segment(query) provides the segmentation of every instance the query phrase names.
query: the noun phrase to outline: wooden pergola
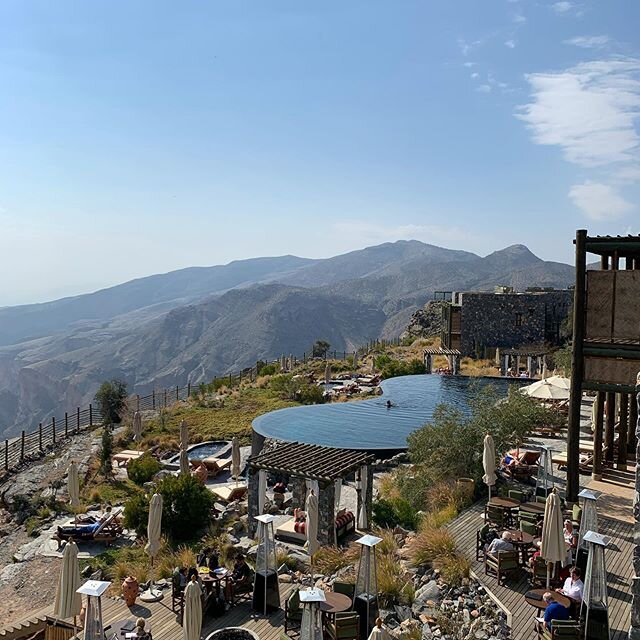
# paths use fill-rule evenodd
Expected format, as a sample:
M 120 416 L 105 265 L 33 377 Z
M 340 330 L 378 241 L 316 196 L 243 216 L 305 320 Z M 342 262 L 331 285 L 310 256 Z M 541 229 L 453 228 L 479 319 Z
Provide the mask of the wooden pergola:
M 373 493 L 373 468 L 374 456 L 363 451 L 292 442 L 279 444 L 270 449 L 250 458 L 248 462 L 248 482 L 249 490 L 248 503 L 250 532 L 259 509 L 259 486 L 258 475 L 261 470 L 289 477 L 293 483 L 293 507 L 304 507 L 304 500 L 306 493 L 306 479 L 317 481 L 319 490 L 318 499 L 318 541 L 322 544 L 332 544 L 334 540 L 333 532 L 335 525 L 335 484 L 337 480 L 345 480 L 354 474 L 360 486 L 366 473 L 366 496 L 359 489 L 357 499 L 357 513 L 364 505 L 367 515 L 367 522 L 371 521 L 371 509 Z
M 433 367 L 433 356 L 446 356 L 451 372 L 455 375 L 459 374 L 461 353 L 458 349 L 438 347 L 430 347 L 424 349 L 425 372 L 431 375 Z
M 532 378 L 537 372 L 541 372 L 544 368 L 545 358 L 549 351 L 548 349 L 540 348 L 512 348 L 508 349 L 499 349 L 496 358 L 500 364 L 501 376 L 507 376 L 509 369 L 515 359 L 515 363 L 516 371 L 519 372 L 520 368 L 521 359 L 526 359 L 528 376 Z
M 597 391 L 594 439 L 593 477 L 600 480 L 604 464 L 617 465 L 618 469 L 626 470 L 628 450 L 636 447 L 635 425 L 637 421 L 637 409 L 634 386 L 640 362 L 640 236 L 587 236 L 586 230 L 578 230 L 576 234 L 576 282 L 574 295 L 571 393 L 567 449 L 567 500 L 576 502 L 579 489 L 580 413 L 583 390 Z M 587 252 L 600 257 L 600 270 L 587 270 Z M 614 451 L 617 430 L 617 456 Z

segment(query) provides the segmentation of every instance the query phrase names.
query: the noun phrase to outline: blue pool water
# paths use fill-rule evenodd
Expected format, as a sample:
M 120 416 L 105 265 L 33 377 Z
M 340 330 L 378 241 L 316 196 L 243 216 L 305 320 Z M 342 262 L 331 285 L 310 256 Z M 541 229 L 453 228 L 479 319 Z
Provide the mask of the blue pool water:
M 287 441 L 295 441 L 334 447 L 373 450 L 401 450 L 407 447 L 407 436 L 430 420 L 437 405 L 443 402 L 467 413 L 471 385 L 492 385 L 500 395 L 506 395 L 509 385 L 515 382 L 504 379 L 473 378 L 433 375 L 416 375 L 393 378 L 382 382 L 383 395 L 361 401 L 296 407 L 278 410 L 258 417 L 251 423 L 255 432 L 266 437 Z M 386 404 L 390 399 L 394 406 L 388 410 Z
M 190 460 L 203 459 L 215 455 L 223 448 L 229 444 L 227 441 L 211 441 L 194 445 L 188 448 L 188 457 Z M 168 461 L 171 463 L 179 464 L 179 455 L 176 455 Z

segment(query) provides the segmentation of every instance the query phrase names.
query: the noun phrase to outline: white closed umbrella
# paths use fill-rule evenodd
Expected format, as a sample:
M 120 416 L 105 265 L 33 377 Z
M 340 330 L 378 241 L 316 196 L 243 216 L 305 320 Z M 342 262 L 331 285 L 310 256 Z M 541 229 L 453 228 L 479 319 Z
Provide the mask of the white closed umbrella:
M 331 365 L 328 361 L 325 366 L 325 383 L 326 385 L 330 384 L 331 380 L 332 371 L 331 370 Z
M 150 502 L 147 531 L 147 536 L 148 540 L 145 546 L 145 552 L 150 556 L 152 569 L 149 581 L 149 589 L 141 595 L 141 600 L 149 602 L 158 600 L 162 598 L 162 591 L 153 589 L 153 570 L 154 560 L 158 553 L 161 547 L 161 533 L 163 502 L 162 495 L 155 493 Z
M 79 479 L 77 466 L 73 460 L 69 466 L 67 474 L 67 486 L 69 497 L 69 503 L 74 510 L 80 506 L 79 489 Z
M 354 370 L 357 369 L 358 365 L 358 356 L 357 351 L 354 351 L 353 354 L 353 366 Z
M 183 418 L 180 425 L 180 473 L 189 475 L 190 471 L 188 452 L 188 427 L 186 422 Z
M 235 479 L 237 484 L 238 477 L 240 476 L 240 470 L 241 462 L 240 447 L 238 438 L 234 436 L 232 440 L 232 459 L 231 474 Z
M 318 549 L 319 546 L 317 538 L 318 532 L 318 497 L 312 489 L 308 495 L 305 503 L 306 521 L 307 550 L 310 557 L 314 555 Z
M 363 465 L 360 469 L 360 477 L 358 485 L 360 502 L 357 520 L 357 527 L 362 531 L 367 530 L 369 526 L 368 521 L 367 501 L 368 487 L 368 469 L 367 465 Z
M 57 590 L 55 596 L 53 614 L 55 618 L 63 619 L 74 618 L 74 627 L 75 625 L 75 617 L 80 615 L 82 606 L 81 594 L 77 593 L 77 589 L 81 586 L 81 579 L 78 558 L 78 549 L 76 544 L 72 541 L 66 543 L 63 554 L 62 563 Z
M 563 531 L 563 519 L 560 498 L 554 489 L 546 499 L 541 540 L 540 555 L 547 564 L 547 587 L 549 589 L 552 570 L 556 563 L 564 561 L 566 557 L 566 554 Z
M 496 460 L 494 440 L 490 434 L 486 434 L 484 439 L 483 456 L 483 465 L 484 471 L 483 482 L 488 486 L 489 492 L 489 501 L 491 498 L 491 488 L 496 482 L 496 475 L 495 471 L 496 465 Z
M 193 575 L 191 582 L 186 586 L 184 594 L 183 634 L 183 640 L 200 640 L 202 625 L 202 590 Z
M 267 475 L 267 471 L 261 468 L 258 473 L 258 515 L 263 515 L 266 504 Z
M 142 437 L 142 420 L 141 415 L 139 411 L 135 411 L 133 418 L 133 422 L 132 426 L 133 436 L 134 441 L 139 444 Z

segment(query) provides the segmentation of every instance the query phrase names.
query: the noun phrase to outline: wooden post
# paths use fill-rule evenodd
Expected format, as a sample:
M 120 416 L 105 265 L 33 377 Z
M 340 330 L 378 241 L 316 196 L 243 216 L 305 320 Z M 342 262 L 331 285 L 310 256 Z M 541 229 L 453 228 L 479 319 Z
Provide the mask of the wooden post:
M 627 471 L 627 444 L 628 422 L 629 413 L 628 408 L 628 403 L 629 401 L 628 394 L 624 393 L 620 395 L 620 421 L 618 446 L 617 469 L 624 471 Z
M 138 393 L 136 396 L 136 410 L 139 411 L 140 409 L 140 396 Z
M 638 408 L 635 396 L 635 394 L 630 394 L 629 401 L 629 421 L 628 444 L 628 452 L 635 454 L 637 446 L 637 441 L 636 430 L 638 422 Z
M 25 449 L 25 432 L 26 431 L 22 430 L 21 435 L 21 450 L 20 459 L 21 463 L 24 459 Z
M 603 444 L 604 412 L 605 396 L 604 392 L 598 390 L 596 398 L 596 419 L 594 437 L 594 456 L 592 474 L 592 480 L 602 480 Z
M 43 447 L 42 438 L 42 424 L 40 421 L 39 425 L 38 430 L 39 450 L 42 451 Z
M 5 470 L 9 470 L 9 441 L 7 438 L 5 441 Z
M 167 390 L 165 387 L 164 392 L 164 408 L 168 407 L 167 406 Z
M 52 439 L 54 446 L 56 443 L 56 427 L 55 416 L 52 416 Z
M 92 405 L 90 402 L 89 407 L 89 426 L 92 427 L 93 425 L 93 416 Z
M 80 431 L 80 407 L 77 407 L 76 416 L 76 432 L 79 433 Z
M 189 381 L 187 384 L 187 397 L 190 397 L 191 395 L 191 386 Z
M 180 386 L 176 385 L 176 403 L 179 399 L 179 387 Z
M 583 343 L 584 335 L 586 290 L 586 230 L 577 230 L 575 244 L 575 283 L 573 313 L 573 340 L 571 374 L 570 404 L 567 443 L 567 479 L 566 498 L 569 503 L 577 503 L 580 489 L 579 476 L 579 447 L 582 387 L 584 372 Z
M 65 412 L 65 438 L 69 437 L 68 436 L 68 412 Z
M 605 410 L 606 414 L 604 438 L 604 442 L 606 449 L 604 460 L 608 463 L 613 463 L 614 459 L 614 440 L 616 403 L 615 398 L 615 393 L 611 392 L 607 392 L 606 397 Z

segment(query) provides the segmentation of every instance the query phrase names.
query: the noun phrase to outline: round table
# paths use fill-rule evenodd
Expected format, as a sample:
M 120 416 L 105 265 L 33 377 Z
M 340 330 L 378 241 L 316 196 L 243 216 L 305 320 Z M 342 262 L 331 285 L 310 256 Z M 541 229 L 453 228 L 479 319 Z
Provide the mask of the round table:
M 556 592 L 551 589 L 542 588 L 538 589 L 534 589 L 526 592 L 524 597 L 526 602 L 532 606 L 536 607 L 538 610 L 542 610 L 546 609 L 547 605 L 546 601 L 542 598 L 544 593 L 549 592 L 553 594 L 554 600 L 565 607 L 569 608 L 571 604 L 570 598 L 562 594 Z
M 511 509 L 517 508 L 521 506 L 520 502 L 514 499 L 503 497 L 497 496 L 491 498 L 488 503 L 489 506 L 493 506 L 502 508 Z
M 519 504 L 519 508 L 523 511 L 539 514 L 543 515 L 545 510 L 545 505 L 541 503 L 533 502 L 525 502 Z
M 522 565 L 525 566 L 527 562 L 526 552 L 529 547 L 533 545 L 534 537 L 530 534 L 519 530 L 510 529 L 506 530 L 511 534 L 511 542 L 521 554 L 522 560 Z
M 324 613 L 332 615 L 336 613 L 347 611 L 352 608 L 352 601 L 350 597 L 344 594 L 334 592 L 330 591 L 326 591 L 325 594 L 326 601 L 318 603 L 320 610 Z
M 215 585 L 217 596 L 220 593 L 221 581 L 226 579 L 230 574 L 229 570 L 224 569 L 222 570 L 217 570 L 206 573 L 201 573 L 200 577 L 209 594 Z

